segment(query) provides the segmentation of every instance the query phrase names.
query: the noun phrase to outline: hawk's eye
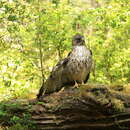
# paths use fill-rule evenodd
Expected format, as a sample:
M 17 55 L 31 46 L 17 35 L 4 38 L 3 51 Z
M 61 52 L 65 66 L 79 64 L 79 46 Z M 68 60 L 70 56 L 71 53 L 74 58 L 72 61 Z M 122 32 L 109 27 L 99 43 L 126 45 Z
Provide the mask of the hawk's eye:
M 77 38 L 76 41 L 79 42 L 81 41 L 81 38 Z
M 81 40 L 81 38 L 77 38 L 77 40 Z

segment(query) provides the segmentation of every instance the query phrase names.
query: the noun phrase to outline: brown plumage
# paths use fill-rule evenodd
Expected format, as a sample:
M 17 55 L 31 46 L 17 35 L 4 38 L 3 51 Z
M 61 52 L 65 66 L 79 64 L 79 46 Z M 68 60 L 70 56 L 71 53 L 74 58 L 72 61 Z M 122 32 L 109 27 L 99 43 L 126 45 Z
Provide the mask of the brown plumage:
M 60 90 L 63 86 L 69 85 L 73 85 L 76 83 L 74 82 L 81 83 L 86 83 L 89 77 L 90 71 L 92 64 L 92 53 L 85 45 L 84 37 L 79 34 L 76 34 L 73 38 L 72 42 L 72 46 L 73 46 L 72 50 L 65 59 L 62 60 L 58 62 L 58 63 L 53 69 L 49 77 L 46 81 L 44 85 L 41 88 L 38 95 L 37 96 L 38 98 L 42 95 L 43 91 L 45 94 L 49 94 Z

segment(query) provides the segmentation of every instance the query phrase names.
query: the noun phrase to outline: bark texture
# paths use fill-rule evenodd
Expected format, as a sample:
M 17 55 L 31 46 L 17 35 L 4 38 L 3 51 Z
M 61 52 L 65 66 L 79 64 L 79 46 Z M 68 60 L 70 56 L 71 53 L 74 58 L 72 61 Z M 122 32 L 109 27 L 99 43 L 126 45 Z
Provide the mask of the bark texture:
M 33 121 L 36 127 L 36 128 L 33 129 L 40 130 L 129 130 L 130 128 L 130 96 L 125 94 L 121 91 L 121 92 L 116 90 L 116 91 L 112 89 L 111 90 L 109 86 L 101 85 L 82 85 L 78 88 L 75 88 L 69 87 L 56 93 L 54 93 L 50 95 L 46 95 L 42 96 L 39 100 L 35 99 L 33 101 L 29 101 L 29 103 L 22 106 L 21 110 L 15 109 L 15 111 L 11 110 L 13 114 L 22 115 L 23 113 L 28 112 L 31 114 L 30 121 Z M 31 110 L 26 106 L 31 105 Z

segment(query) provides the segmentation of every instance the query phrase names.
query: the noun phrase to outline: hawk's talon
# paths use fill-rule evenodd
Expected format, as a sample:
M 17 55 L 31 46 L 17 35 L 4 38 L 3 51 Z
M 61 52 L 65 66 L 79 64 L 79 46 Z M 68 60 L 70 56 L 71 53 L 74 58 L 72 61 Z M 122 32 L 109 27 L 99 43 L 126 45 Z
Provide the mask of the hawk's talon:
M 85 85 L 84 81 L 82 81 L 81 85 Z
M 75 83 L 74 88 L 78 88 L 79 86 L 79 85 L 75 80 Z

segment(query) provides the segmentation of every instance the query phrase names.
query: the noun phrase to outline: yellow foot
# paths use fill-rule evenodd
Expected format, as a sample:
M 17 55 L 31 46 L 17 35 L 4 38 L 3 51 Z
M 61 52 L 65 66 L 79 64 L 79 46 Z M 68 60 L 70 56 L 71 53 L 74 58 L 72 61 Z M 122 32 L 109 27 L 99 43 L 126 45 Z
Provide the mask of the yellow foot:
M 75 80 L 75 83 L 74 88 L 78 88 L 79 86 L 79 85 Z
M 85 86 L 87 85 L 83 82 L 85 81 L 82 81 L 81 86 Z
M 85 85 L 84 82 L 85 81 L 82 81 L 81 85 Z
M 60 88 L 62 89 L 58 92 L 61 93 L 66 89 L 63 87 L 64 88 Z

